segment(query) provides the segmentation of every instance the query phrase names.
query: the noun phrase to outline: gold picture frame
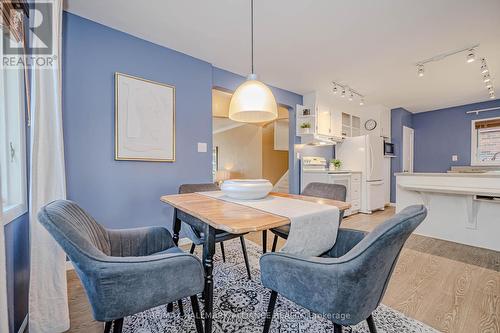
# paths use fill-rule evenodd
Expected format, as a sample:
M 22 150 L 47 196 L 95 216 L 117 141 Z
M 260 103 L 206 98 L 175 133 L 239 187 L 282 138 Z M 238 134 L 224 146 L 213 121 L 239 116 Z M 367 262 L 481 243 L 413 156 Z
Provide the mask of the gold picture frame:
M 165 162 L 175 162 L 176 132 L 175 120 L 176 106 L 176 95 L 175 86 L 141 78 L 127 74 L 115 72 L 115 160 L 122 161 L 142 161 Z M 120 94 L 120 85 L 128 89 L 126 94 Z M 126 104 L 126 115 L 121 107 Z M 156 119 L 148 119 L 148 116 L 156 116 Z M 128 136 L 129 132 L 133 132 L 133 136 Z M 161 137 L 156 139 L 155 135 Z M 164 111 L 163 106 L 167 105 Z M 145 99 L 139 101 L 135 99 Z M 149 127 L 154 127 L 152 131 Z M 133 118 L 133 121 L 128 118 Z

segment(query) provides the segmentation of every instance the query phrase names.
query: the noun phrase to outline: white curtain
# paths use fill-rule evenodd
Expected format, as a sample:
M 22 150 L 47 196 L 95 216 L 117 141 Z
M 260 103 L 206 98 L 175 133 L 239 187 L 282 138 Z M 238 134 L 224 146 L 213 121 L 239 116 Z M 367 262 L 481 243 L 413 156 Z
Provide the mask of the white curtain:
M 2 207 L 2 203 L 1 190 L 0 193 L 0 318 L 3 318 L 0 321 L 0 333 L 9 333 L 8 322 L 7 295 L 6 278 L 6 265 L 5 248 L 4 227 L 4 223 L 2 215 L 3 210 Z M 0 189 L 2 180 L 0 176 Z
M 65 264 L 65 254 L 50 235 L 38 221 L 37 214 L 41 207 L 54 200 L 66 198 L 65 172 L 62 121 L 61 74 L 61 44 L 62 0 L 53 0 L 53 26 L 56 36 L 53 46 L 58 64 L 55 69 L 33 69 L 31 81 L 31 108 L 32 112 L 31 135 L 30 200 L 30 223 L 31 267 L 29 301 L 29 332 L 34 333 L 50 332 L 55 333 L 69 330 L 69 318 Z

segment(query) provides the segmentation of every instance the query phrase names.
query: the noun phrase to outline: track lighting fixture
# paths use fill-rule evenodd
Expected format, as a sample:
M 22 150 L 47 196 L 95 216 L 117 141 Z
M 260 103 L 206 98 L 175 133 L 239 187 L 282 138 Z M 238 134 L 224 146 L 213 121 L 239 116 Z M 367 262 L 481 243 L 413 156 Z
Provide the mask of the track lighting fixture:
M 345 96 L 346 98 L 346 93 L 348 93 L 348 99 L 349 101 L 353 101 L 355 97 L 360 99 L 359 100 L 359 106 L 363 106 L 365 102 L 364 100 L 364 96 L 355 90 L 346 85 L 338 83 L 339 82 L 332 81 L 333 87 L 333 92 L 335 95 L 340 88 L 341 93 L 340 96 L 344 98 Z
M 465 48 L 458 49 L 437 55 L 427 59 L 420 61 L 416 63 L 417 71 L 417 75 L 420 77 L 424 76 L 424 67 L 427 63 L 440 61 L 448 57 L 461 53 L 466 53 L 466 62 L 471 63 L 475 61 L 477 56 L 476 51 L 480 44 L 476 44 Z M 490 72 L 488 67 L 487 62 L 485 57 L 479 57 L 481 64 L 480 69 L 483 80 L 489 92 L 490 98 L 495 98 L 494 88 L 492 82 L 493 78 L 490 76 Z
M 417 73 L 419 77 L 423 77 L 424 75 L 424 65 L 422 64 L 418 64 L 417 67 Z
M 466 59 L 467 63 L 471 63 L 475 61 L 476 56 L 475 55 L 475 50 L 472 48 L 468 50 Z
M 482 58 L 481 61 L 481 72 L 483 75 L 488 73 L 489 71 L 489 70 L 486 63 L 486 59 L 484 58 Z

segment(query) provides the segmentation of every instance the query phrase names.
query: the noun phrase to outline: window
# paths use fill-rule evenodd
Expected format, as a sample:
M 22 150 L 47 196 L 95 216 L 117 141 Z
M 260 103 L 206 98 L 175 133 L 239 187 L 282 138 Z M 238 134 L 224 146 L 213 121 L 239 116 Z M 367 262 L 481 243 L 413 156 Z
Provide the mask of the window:
M 481 165 L 495 165 L 500 166 L 500 117 L 498 118 L 492 118 L 472 121 L 471 153 L 471 164 L 476 166 Z
M 1 181 L 1 195 L 4 220 L 7 224 L 27 211 L 26 189 L 27 185 L 26 178 L 26 148 L 24 115 L 25 107 L 24 70 L 20 69 L 2 68 L 0 72 L 0 159 Z

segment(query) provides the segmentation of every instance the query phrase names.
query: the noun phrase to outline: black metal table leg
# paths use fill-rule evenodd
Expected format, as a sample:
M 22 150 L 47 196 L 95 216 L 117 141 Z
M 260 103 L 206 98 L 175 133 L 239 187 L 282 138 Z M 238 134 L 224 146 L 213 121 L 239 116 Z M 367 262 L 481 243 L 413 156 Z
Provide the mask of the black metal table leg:
M 178 245 L 180 229 L 181 229 L 181 220 L 177 217 L 178 213 L 178 211 L 175 207 L 174 209 L 173 218 L 173 228 L 172 226 L 173 234 L 173 240 L 176 246 Z
M 174 208 L 173 219 L 173 228 L 172 226 L 173 234 L 173 240 L 176 246 L 178 245 L 180 229 L 181 229 L 181 221 L 182 220 L 178 219 L 177 214 L 178 212 L 176 208 Z M 167 312 L 172 312 L 173 310 L 173 303 L 169 303 L 168 305 L 167 303 Z
M 205 239 L 203 247 L 203 261 L 205 272 L 205 286 L 204 290 L 205 312 L 205 333 L 212 333 L 213 308 L 213 291 L 214 287 L 213 274 L 213 257 L 215 250 L 215 228 L 207 224 L 205 226 Z

